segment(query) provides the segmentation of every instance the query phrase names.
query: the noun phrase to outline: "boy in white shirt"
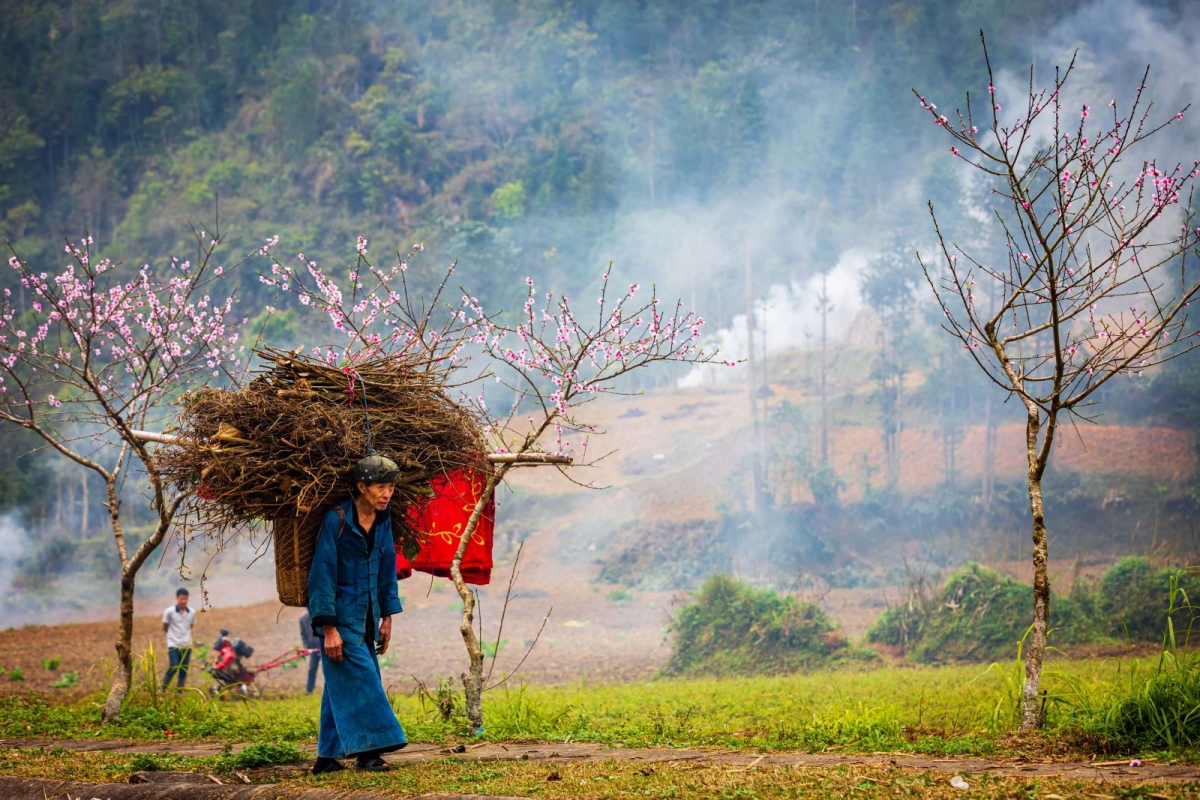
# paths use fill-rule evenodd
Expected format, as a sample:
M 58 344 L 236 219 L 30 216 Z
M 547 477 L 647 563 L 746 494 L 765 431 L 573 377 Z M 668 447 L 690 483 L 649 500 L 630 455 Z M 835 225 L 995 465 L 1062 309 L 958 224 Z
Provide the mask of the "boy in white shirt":
M 196 613 L 188 607 L 189 595 L 187 588 L 178 588 L 176 595 L 176 603 L 163 612 L 163 630 L 166 634 L 169 660 L 169 666 L 163 678 L 163 689 L 167 688 L 174 676 L 178 674 L 178 686 L 183 687 L 186 681 L 192 646 L 192 630 L 195 623 Z

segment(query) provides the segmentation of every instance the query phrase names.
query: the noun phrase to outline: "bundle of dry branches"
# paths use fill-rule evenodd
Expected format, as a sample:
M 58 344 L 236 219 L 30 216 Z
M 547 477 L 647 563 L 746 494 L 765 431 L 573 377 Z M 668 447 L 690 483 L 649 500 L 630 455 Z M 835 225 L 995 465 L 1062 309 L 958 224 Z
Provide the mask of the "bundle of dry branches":
M 162 448 L 157 455 L 162 472 L 176 488 L 189 492 L 182 509 L 192 523 L 221 534 L 255 521 L 285 519 L 309 514 L 348 496 L 350 471 L 370 446 L 397 462 L 402 472 L 390 509 L 398 548 L 413 550 L 417 536 L 407 523 L 407 508 L 429 492 L 430 477 L 469 466 L 488 471 L 483 438 L 475 415 L 446 395 L 446 371 L 408 352 L 382 356 L 347 367 L 335 366 L 299 353 L 266 348 L 256 351 L 265 366 L 242 390 L 205 389 L 185 396 L 177 430 L 180 441 Z

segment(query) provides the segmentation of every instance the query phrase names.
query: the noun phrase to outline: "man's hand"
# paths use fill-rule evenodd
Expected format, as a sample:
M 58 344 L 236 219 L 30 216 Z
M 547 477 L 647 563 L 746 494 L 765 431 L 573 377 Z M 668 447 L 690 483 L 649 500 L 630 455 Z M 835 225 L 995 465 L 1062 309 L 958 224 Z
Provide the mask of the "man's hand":
M 376 646 L 376 651 L 377 655 L 382 655 L 386 653 L 390 642 L 392 630 L 392 620 L 390 616 L 382 617 L 379 628 L 379 639 Z
M 323 648 L 326 655 L 334 662 L 341 662 L 343 657 L 343 641 L 336 627 L 327 625 L 323 629 L 325 634 L 324 639 Z

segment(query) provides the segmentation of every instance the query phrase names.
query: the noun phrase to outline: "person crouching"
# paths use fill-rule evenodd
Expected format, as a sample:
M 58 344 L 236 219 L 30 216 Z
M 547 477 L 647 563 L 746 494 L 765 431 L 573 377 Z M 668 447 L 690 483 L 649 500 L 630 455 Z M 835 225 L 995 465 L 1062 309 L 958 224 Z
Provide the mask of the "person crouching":
M 321 659 L 324 682 L 320 711 L 317 759 L 311 772 L 318 774 L 344 769 L 338 760 L 355 756 L 358 770 L 380 770 L 388 768 L 380 755 L 406 747 L 407 741 L 384 690 L 377 656 L 387 652 L 392 632 L 392 616 L 402 611 L 397 589 L 395 548 L 388 508 L 400 470 L 392 460 L 379 455 L 370 455 L 356 463 L 352 478 L 355 487 L 351 496 L 325 513 L 318 535 L 308 579 L 308 606 L 313 632 L 323 640 Z

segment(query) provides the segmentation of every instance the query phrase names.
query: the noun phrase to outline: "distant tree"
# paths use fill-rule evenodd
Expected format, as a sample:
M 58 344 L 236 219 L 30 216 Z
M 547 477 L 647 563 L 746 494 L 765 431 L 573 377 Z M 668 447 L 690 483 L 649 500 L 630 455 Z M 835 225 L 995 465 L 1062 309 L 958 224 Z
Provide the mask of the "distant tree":
M 103 499 L 119 561 L 120 608 L 116 669 L 101 713 L 104 722 L 116 721 L 131 685 L 134 586 L 140 570 L 168 533 L 183 496 L 173 495 L 156 466 L 154 454 L 134 432 L 156 421 L 165 400 L 181 391 L 217 377 L 237 359 L 238 326 L 229 321 L 232 299 L 217 301 L 207 293 L 224 270 L 212 262 L 220 240 L 197 231 L 198 263 L 172 261 L 164 279 L 145 266 L 132 278 L 122 279 L 115 264 L 93 259 L 91 238 L 65 246 L 70 263 L 55 276 L 33 267 L 14 254 L 8 263 L 17 273 L 26 301 L 15 300 L 7 288 L 0 303 L 0 422 L 17 426 L 39 437 L 47 447 L 97 475 L 105 486 Z M 140 543 L 127 539 L 120 488 L 136 463 L 140 466 L 155 517 L 150 536 Z M 32 491 L 52 492 L 52 486 L 43 484 Z
M 889 490 L 896 486 L 900 473 L 900 436 L 903 430 L 902 405 L 904 380 L 909 366 L 907 360 L 910 334 L 915 308 L 915 293 L 918 277 L 908 266 L 903 253 L 912 251 L 899 240 L 870 261 L 861 278 L 860 291 L 865 304 L 876 312 L 880 322 L 872 374 L 876 384 L 874 399 L 879 409 L 885 460 L 885 477 Z
M 992 211 L 1003 232 L 1006 256 L 1002 260 L 950 242 L 929 203 L 940 247 L 937 260 L 920 259 L 929 284 L 942 308 L 943 324 L 995 385 L 1020 401 L 1026 410 L 1026 459 L 1033 542 L 1034 601 L 1032 633 L 1026 653 L 1022 729 L 1038 728 L 1044 720 L 1038 691 L 1049 620 L 1048 544 L 1042 480 L 1063 422 L 1090 421 L 1099 388 L 1114 379 L 1137 380 L 1145 371 L 1198 346 L 1193 334 L 1185 336 L 1187 308 L 1200 286 L 1190 262 L 1200 235 L 1191 201 L 1197 166 L 1163 165 L 1142 154 L 1148 138 L 1184 118 L 1187 108 L 1152 121 L 1152 104 L 1144 98 L 1148 69 L 1126 110 L 1114 99 L 1101 111 L 1087 104 L 1064 110 L 1064 90 L 1075 63 L 1057 71 L 1051 87 L 1036 90 L 1031 68 L 1027 96 L 1015 98 L 1004 112 L 984 43 L 988 83 L 984 113 L 968 93 L 965 108 L 952 119 L 919 94 L 921 106 L 952 141 L 950 156 L 980 171 L 991 187 Z

